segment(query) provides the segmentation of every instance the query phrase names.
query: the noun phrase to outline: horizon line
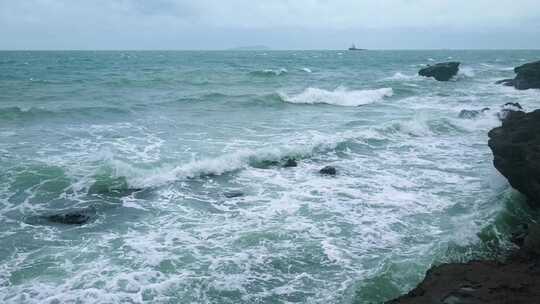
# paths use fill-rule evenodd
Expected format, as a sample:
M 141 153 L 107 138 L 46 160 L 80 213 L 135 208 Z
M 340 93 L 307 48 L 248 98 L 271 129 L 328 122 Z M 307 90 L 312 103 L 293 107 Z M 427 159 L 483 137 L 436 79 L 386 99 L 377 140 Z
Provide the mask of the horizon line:
M 272 49 L 274 48 L 264 49 L 239 49 L 235 48 L 213 49 L 188 49 L 190 48 L 182 49 L 132 49 L 128 48 L 124 49 L 109 49 L 105 48 L 87 49 L 11 49 L 4 49 L 0 48 L 0 52 L 25 51 L 88 51 L 92 52 L 107 51 L 163 51 L 167 52 L 184 51 L 212 51 L 249 52 L 260 51 L 258 52 L 275 51 L 344 51 L 357 53 L 361 53 L 367 51 L 540 51 L 540 48 L 403 48 L 363 49 L 359 51 L 351 51 L 346 48 L 342 49 L 326 49 L 322 48 L 318 49 L 294 49 L 280 48 Z

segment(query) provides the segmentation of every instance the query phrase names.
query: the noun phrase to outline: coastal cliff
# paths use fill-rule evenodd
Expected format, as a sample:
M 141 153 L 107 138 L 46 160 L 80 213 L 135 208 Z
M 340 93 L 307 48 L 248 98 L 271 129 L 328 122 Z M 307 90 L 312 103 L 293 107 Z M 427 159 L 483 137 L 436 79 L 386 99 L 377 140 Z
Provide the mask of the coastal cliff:
M 415 288 L 407 294 L 386 303 L 391 304 L 418 304 L 427 303 L 457 304 L 488 303 L 492 304 L 513 303 L 540 303 L 540 224 L 529 224 L 525 231 L 513 237 L 512 241 L 520 248 L 508 255 L 504 261 L 484 260 L 476 260 L 466 263 L 450 263 L 432 267 L 427 271 L 425 279 Z M 495 128 L 489 132 L 489 144 L 494 156 L 494 165 L 497 170 L 508 179 L 511 186 L 526 196 L 528 204 L 534 208 L 540 205 L 540 109 L 529 113 L 511 110 L 506 112 L 503 119 L 502 126 Z

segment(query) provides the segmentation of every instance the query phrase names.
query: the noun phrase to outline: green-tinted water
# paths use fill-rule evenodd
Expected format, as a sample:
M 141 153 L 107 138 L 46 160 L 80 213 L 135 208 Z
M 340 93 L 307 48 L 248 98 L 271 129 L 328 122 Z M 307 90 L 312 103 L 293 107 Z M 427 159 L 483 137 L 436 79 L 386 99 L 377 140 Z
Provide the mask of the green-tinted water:
M 519 102 L 528 110 L 540 106 L 539 91 L 519 92 L 492 82 L 513 76 L 512 67 L 540 58 L 539 51 L 293 51 L 273 52 L 0 52 L 0 287 L 0 300 L 9 303 L 377 303 L 414 287 L 433 261 L 467 253 L 468 248 L 480 248 L 486 240 L 498 237 L 489 224 L 500 216 L 509 192 L 505 182 L 492 167 L 486 132 L 499 124 L 496 114 L 505 102 Z M 419 68 L 429 62 L 451 60 L 462 61 L 461 73 L 447 84 L 415 76 Z M 41 216 L 87 207 L 93 221 L 84 226 L 68 226 L 44 222 Z M 475 119 L 458 119 L 460 109 L 492 109 Z M 317 170 L 331 164 L 339 170 L 336 177 L 321 176 Z M 279 165 L 289 158 L 296 158 L 298 167 L 283 168 Z

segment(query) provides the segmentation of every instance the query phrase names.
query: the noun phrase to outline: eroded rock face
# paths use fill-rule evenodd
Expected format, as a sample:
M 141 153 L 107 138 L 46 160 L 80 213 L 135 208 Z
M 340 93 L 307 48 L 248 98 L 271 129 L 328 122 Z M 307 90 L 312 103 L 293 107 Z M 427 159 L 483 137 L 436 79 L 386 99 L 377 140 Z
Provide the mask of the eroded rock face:
M 438 63 L 434 65 L 429 66 L 420 70 L 419 73 L 420 76 L 428 77 L 432 77 L 439 81 L 447 81 L 449 80 L 458 73 L 460 62 L 446 62 L 444 63 Z
M 504 79 L 496 82 L 496 84 L 502 84 L 508 86 L 513 86 L 517 89 L 522 90 L 532 89 L 536 88 L 536 89 L 540 88 L 540 60 L 535 62 L 527 63 L 515 68 L 514 71 L 516 73 L 516 77 L 513 79 Z
M 540 109 L 529 113 L 518 111 L 509 111 L 503 121 L 502 126 L 494 129 L 489 132 L 489 140 L 488 144 L 493 152 L 494 158 L 494 165 L 508 180 L 511 186 L 525 195 L 529 198 L 530 202 L 534 205 L 540 206 Z
M 540 88 L 540 61 L 535 61 L 537 62 L 528 63 L 515 68 L 514 70 L 517 75 L 514 80 L 514 84 L 515 88 L 521 90 L 525 90 L 533 88 Z

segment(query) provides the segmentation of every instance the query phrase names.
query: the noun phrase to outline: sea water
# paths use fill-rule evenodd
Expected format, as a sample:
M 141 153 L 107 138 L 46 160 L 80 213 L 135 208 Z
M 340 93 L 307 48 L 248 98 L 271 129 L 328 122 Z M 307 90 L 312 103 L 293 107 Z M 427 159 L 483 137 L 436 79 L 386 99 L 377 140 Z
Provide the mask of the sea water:
M 540 58 L 540 51 L 332 51 L 150 52 L 119 51 L 103 52 L 13 52 L 0 52 L 0 302 L 11 303 L 379 303 L 414 288 L 431 264 L 448 259 L 466 259 L 495 239 L 503 238 L 504 225 L 495 220 L 509 210 L 508 202 L 514 194 L 493 167 L 487 132 L 501 123 L 496 116 L 504 102 L 519 102 L 527 111 L 540 107 L 540 94 L 537 90 L 521 91 L 494 84 L 496 80 L 513 77 L 512 67 Z M 460 60 L 462 69 L 452 81 L 441 82 L 417 76 L 417 71 L 428 63 Z M 91 210 L 91 221 L 84 225 L 65 225 L 34 220 L 39 217 L 76 210 Z M 458 118 L 460 111 L 486 108 L 491 109 L 473 119 Z M 318 171 L 329 164 L 337 169 L 337 176 L 322 176 Z M 298 167 L 282 167 L 291 158 L 298 162 Z

